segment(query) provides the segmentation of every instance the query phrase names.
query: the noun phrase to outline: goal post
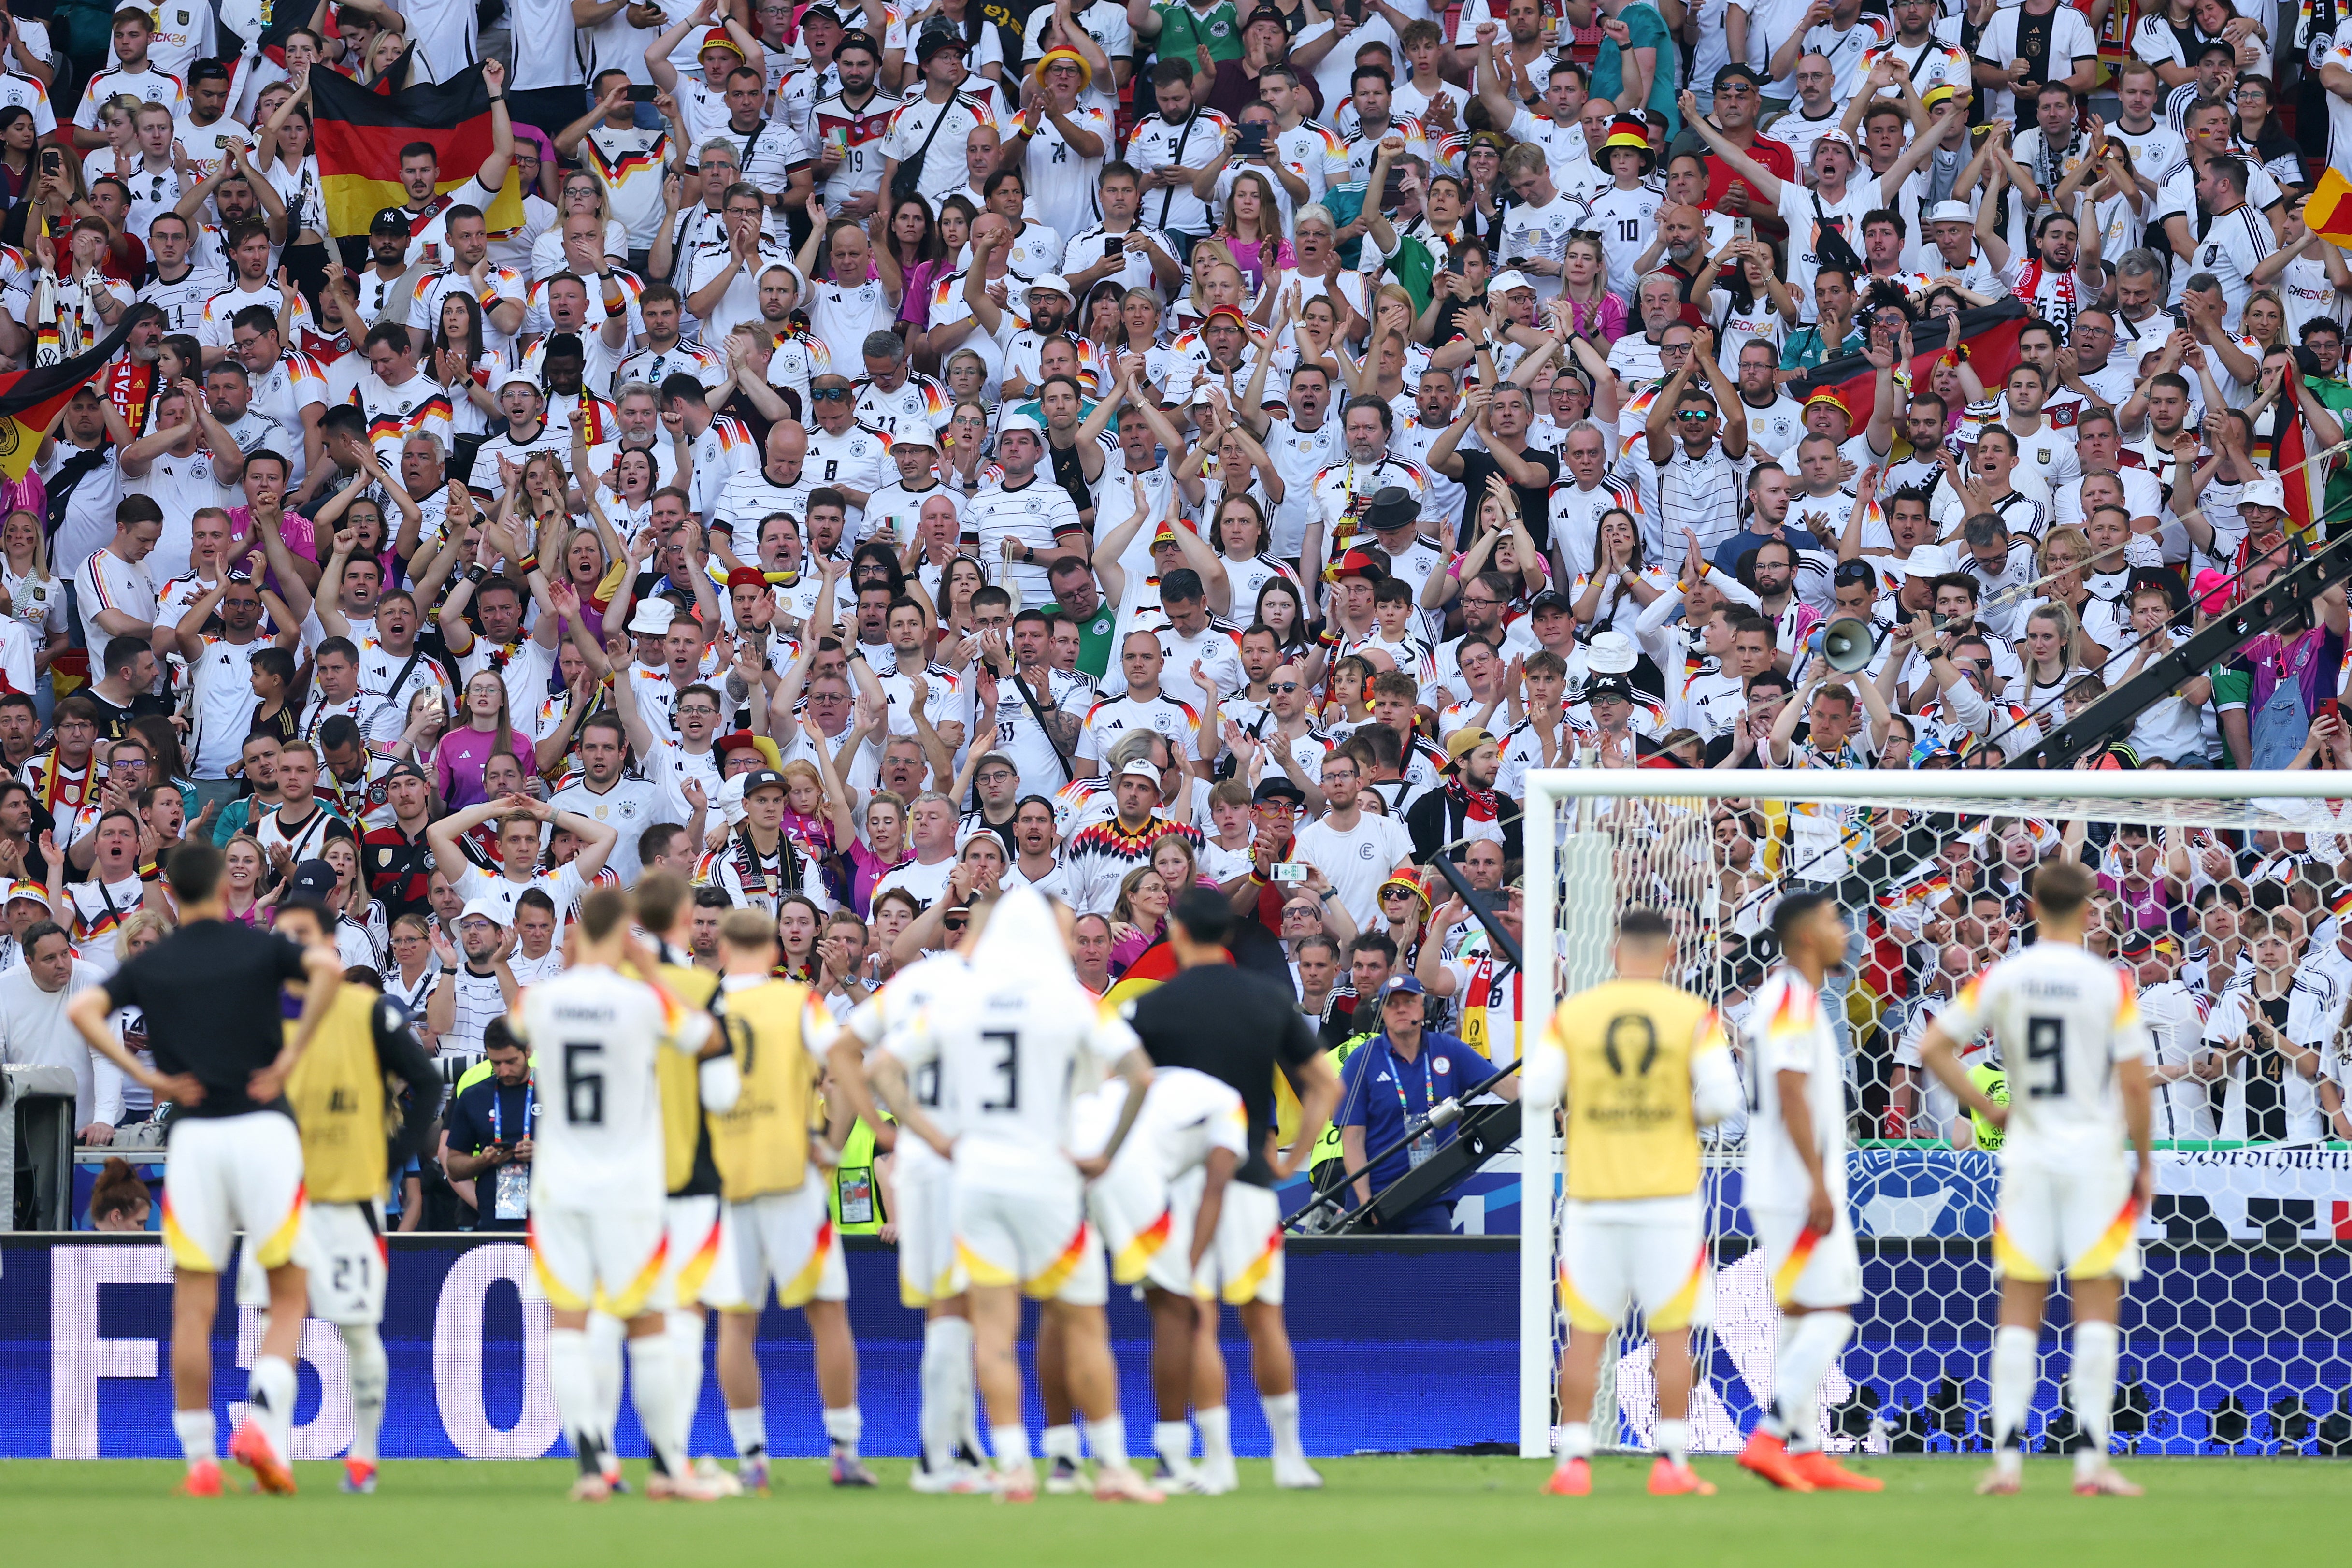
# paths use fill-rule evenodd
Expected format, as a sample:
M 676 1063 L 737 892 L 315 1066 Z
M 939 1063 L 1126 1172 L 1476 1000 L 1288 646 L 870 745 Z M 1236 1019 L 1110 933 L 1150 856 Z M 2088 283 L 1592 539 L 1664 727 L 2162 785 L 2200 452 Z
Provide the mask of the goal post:
M 2254 947 L 2207 935 L 2208 921 L 2291 936 L 2297 972 L 2318 949 L 2332 1016 L 2313 1046 L 2323 1079 L 2347 1072 L 2343 1026 L 2352 987 L 2352 935 L 2335 973 L 2335 921 L 2352 912 L 2352 776 L 2308 772 L 1538 770 L 1527 779 L 1524 905 L 1528 970 L 1521 1054 L 1539 1040 L 1560 1000 L 1606 978 L 1618 912 L 1634 905 L 1662 906 L 1679 929 L 1676 982 L 1722 1005 L 1746 1069 L 1738 1005 L 1769 960 L 1769 906 L 1795 882 L 1832 891 L 1858 933 L 1854 972 L 1829 994 L 1848 1080 L 1849 1163 L 1867 1288 L 1856 1321 L 1893 1327 L 1874 1343 L 1862 1331 L 1822 1394 L 1844 1419 L 1825 1426 L 1834 1446 L 1948 1452 L 1976 1445 L 1992 1310 L 1989 1231 L 1998 1166 L 1958 1115 L 1931 1116 L 1933 1091 L 1890 1064 L 1931 1014 L 1948 971 L 1986 963 L 2024 921 L 2013 874 L 2068 848 L 2114 877 L 2092 926 L 2109 957 L 2170 942 L 2178 952 L 2140 972 L 2181 994 L 2158 1057 L 2196 1047 L 2209 1011 L 2245 986 Z M 2124 1402 L 2142 1400 L 2141 1416 L 2118 1416 L 2117 1439 L 2170 1453 L 2352 1450 L 2352 1354 L 2337 1321 L 2352 1231 L 2352 1152 L 2335 1141 L 2347 1126 L 2305 1096 L 2284 1138 L 2265 1116 L 2294 1110 L 2292 1086 L 2249 1084 L 2263 1069 L 2242 1061 L 2174 1088 L 2170 1125 L 2159 1090 L 2159 1175 L 2168 1190 L 2141 1228 L 2159 1263 L 2126 1293 Z M 1717 1452 L 1734 1444 L 1767 1387 L 1777 1316 L 1755 1260 L 1737 1194 L 1745 1127 L 1709 1139 L 1706 1179 L 1718 1310 L 1711 1334 L 1694 1334 L 1693 1446 Z M 1560 1142 L 1549 1107 L 1524 1109 L 1519 1289 L 1519 1453 L 1552 1454 L 1559 1352 L 1566 1340 L 1556 1281 Z M 1638 1317 L 1614 1337 L 1591 1419 L 1601 1448 L 1643 1445 L 1655 1408 Z M 2045 1332 L 2031 1439 L 2061 1447 L 2072 1434 L 2057 1388 L 2065 1339 Z M 1919 1110 L 1916 1139 L 1877 1139 L 1883 1112 L 1860 1114 L 1894 1079 Z M 2198 905 L 2244 897 L 2229 921 Z M 2151 910 L 2144 868 L 2154 856 L 2160 901 Z

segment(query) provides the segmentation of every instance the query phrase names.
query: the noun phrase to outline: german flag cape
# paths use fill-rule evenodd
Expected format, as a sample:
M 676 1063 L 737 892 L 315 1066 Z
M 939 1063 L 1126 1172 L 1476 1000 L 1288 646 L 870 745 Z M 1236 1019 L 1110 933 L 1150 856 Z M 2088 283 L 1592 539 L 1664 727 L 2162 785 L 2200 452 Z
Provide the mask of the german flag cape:
M 153 305 L 139 304 L 125 311 L 111 331 L 89 350 L 68 360 L 0 375 L 0 471 L 12 480 L 22 479 L 31 467 L 44 433 L 76 392 L 97 377 L 123 345 L 137 322 L 159 312 Z
M 365 234 L 375 213 L 405 201 L 398 173 L 402 148 L 420 141 L 435 147 L 439 163 L 438 197 L 424 213 L 411 215 L 416 230 L 450 205 L 449 193 L 471 181 L 491 152 L 494 139 L 490 101 L 478 62 L 446 82 L 389 88 L 405 73 L 397 68 L 373 89 L 323 68 L 312 70 L 313 131 L 330 232 L 337 237 Z M 492 234 L 520 227 L 524 220 L 520 179 L 510 167 L 485 217 Z

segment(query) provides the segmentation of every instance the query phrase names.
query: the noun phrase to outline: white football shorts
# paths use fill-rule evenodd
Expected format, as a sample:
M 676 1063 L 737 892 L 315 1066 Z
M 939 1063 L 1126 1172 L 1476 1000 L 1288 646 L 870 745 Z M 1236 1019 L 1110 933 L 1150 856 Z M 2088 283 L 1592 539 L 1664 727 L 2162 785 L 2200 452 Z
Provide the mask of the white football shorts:
M 719 1269 L 727 1222 L 721 1199 L 714 1194 L 670 1195 L 665 1201 L 666 1235 L 663 1280 L 659 1288 L 673 1305 L 700 1305 L 722 1309 L 737 1305 L 740 1299 L 733 1275 Z
M 718 1270 L 730 1278 L 738 1296 L 727 1310 L 756 1313 L 765 1306 L 772 1281 L 778 1302 L 787 1309 L 804 1306 L 812 1300 L 840 1301 L 847 1300 L 848 1285 L 842 1243 L 830 1220 L 824 1173 L 812 1167 L 809 1178 L 800 1188 L 730 1204 Z
M 1108 1301 L 1108 1275 L 1103 1252 L 1087 1221 L 1083 1195 L 1073 1171 L 1070 1184 L 1019 1192 L 955 1183 L 952 1205 L 956 1254 L 965 1277 L 973 1286 L 1017 1286 L 1033 1298 L 1081 1305 L 1101 1305 Z
M 1825 1235 L 1805 1228 L 1803 1209 L 1750 1208 L 1777 1305 L 1832 1310 L 1853 1306 L 1862 1296 L 1861 1267 L 1849 1216 L 1841 1200 L 1832 1229 Z
M 1181 1192 L 1189 1178 L 1181 1178 L 1173 1184 L 1161 1181 L 1142 1161 L 1118 1162 L 1087 1186 L 1087 1211 L 1108 1252 L 1110 1278 L 1122 1286 L 1142 1284 L 1188 1297 L 1193 1290 L 1190 1269 L 1193 1214 L 1201 1189 L 1197 1181 L 1191 1182 L 1190 1203 Z
M 1276 1307 L 1284 1303 L 1285 1265 L 1279 1196 L 1271 1189 L 1230 1180 L 1224 1190 L 1217 1229 L 1193 1282 L 1196 1298 L 1237 1305 L 1259 1300 Z M 1205 1176 L 1198 1171 L 1188 1173 L 1179 1184 L 1189 1185 L 1190 1212 L 1196 1211 Z
M 625 1321 L 673 1304 L 663 1287 L 667 1254 L 666 1213 L 658 1204 L 604 1207 L 591 1210 L 549 1207 L 533 1202 L 527 1232 L 538 1289 L 555 1310 L 572 1311 L 594 1310 Z
M 1563 1309 L 1572 1328 L 1605 1334 L 1618 1326 L 1631 1305 L 1639 1303 L 1652 1330 L 1673 1331 L 1704 1325 L 1708 1320 L 1707 1256 L 1702 1194 L 1696 1193 L 1673 1196 L 1600 1201 L 1569 1200 L 1563 1205 L 1559 1231 L 1559 1288 Z
M 381 1323 L 388 1279 L 388 1250 L 376 1203 L 306 1203 L 291 1260 L 305 1270 L 310 1315 L 337 1326 L 373 1326 Z M 252 1247 L 247 1247 L 239 1257 L 236 1298 L 240 1305 L 266 1310 L 270 1303 L 267 1275 Z
M 175 1119 L 169 1129 L 161 1227 L 177 1269 L 218 1274 L 227 1268 L 235 1237 L 241 1231 L 260 1268 L 275 1268 L 293 1262 L 304 1206 L 303 1163 L 299 1134 L 291 1117 L 267 1110 L 228 1117 Z
M 1993 1243 L 1995 1267 L 2001 1276 L 2046 1282 L 2062 1274 L 2074 1279 L 2115 1277 L 2127 1283 L 2138 1278 L 2142 1261 L 2137 1234 L 2139 1213 L 2132 1194 L 2132 1166 L 2123 1158 L 2039 1160 L 2011 1145 L 2004 1153 Z
M 901 1303 L 914 1310 L 961 1295 L 966 1284 L 958 1263 L 952 1206 L 952 1165 L 925 1149 L 920 1156 L 910 1152 L 910 1144 L 920 1142 L 902 1131 L 891 1173 L 890 1213 L 896 1224 Z

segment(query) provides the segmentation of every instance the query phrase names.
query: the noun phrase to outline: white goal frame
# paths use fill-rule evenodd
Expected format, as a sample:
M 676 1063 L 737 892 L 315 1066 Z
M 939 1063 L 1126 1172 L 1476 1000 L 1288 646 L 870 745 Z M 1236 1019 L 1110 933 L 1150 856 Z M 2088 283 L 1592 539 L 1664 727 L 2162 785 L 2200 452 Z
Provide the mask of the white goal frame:
M 1575 873 L 1555 831 L 1556 807 L 1563 801 L 1595 798 L 1790 798 L 1919 805 L 1946 801 L 2077 802 L 2304 800 L 2352 797 L 2352 775 L 2323 771 L 1823 770 L 1549 769 L 1530 772 L 1527 779 L 1524 915 L 1528 1004 L 1519 1036 L 1521 1055 L 1541 1037 L 1561 997 L 1605 979 L 1596 964 L 1615 914 L 1604 900 L 1570 899 L 1564 911 L 1555 896 L 1563 873 Z M 1553 1334 L 1556 1295 L 1552 1189 L 1559 1172 L 1557 1142 L 1537 1134 L 1544 1108 L 1530 1104 L 1524 1109 L 1519 1268 L 1519 1452 L 1522 1458 L 1549 1458 L 1553 1454 L 1552 1407 L 1557 1378 Z M 1587 940 L 1570 945 L 1593 973 L 1560 973 L 1562 913 Z

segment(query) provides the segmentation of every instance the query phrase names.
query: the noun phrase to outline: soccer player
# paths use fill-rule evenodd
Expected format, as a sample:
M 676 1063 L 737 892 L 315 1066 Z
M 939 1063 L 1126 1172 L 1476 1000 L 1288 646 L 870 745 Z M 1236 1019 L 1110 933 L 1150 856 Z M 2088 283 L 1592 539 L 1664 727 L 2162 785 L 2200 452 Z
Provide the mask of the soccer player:
M 1711 1495 L 1715 1489 L 1688 1466 L 1689 1332 L 1701 1307 L 1708 1260 L 1696 1127 L 1718 1121 L 1740 1109 L 1743 1090 L 1719 1019 L 1709 1005 L 1664 980 L 1675 957 L 1672 926 L 1656 909 L 1626 910 L 1612 951 L 1617 977 L 1561 1002 L 1527 1071 L 1527 1097 L 1544 1104 L 1566 1094 L 1566 1197 L 1559 1226 L 1559 1289 L 1570 1328 L 1559 1373 L 1561 1426 L 1556 1469 L 1544 1489 L 1556 1496 L 1591 1493 L 1591 1412 L 1602 1348 L 1632 1300 L 1641 1303 L 1654 1343 L 1658 1411 L 1650 1493 Z
M 824 1001 L 803 984 L 770 978 L 777 958 L 775 921 L 761 909 L 737 909 L 723 918 L 719 933 L 722 971 L 713 1011 L 719 1019 L 742 1089 L 730 1108 L 709 1117 L 710 1150 L 719 1170 L 727 1215 L 718 1268 L 734 1296 L 720 1317 L 718 1353 L 720 1385 L 741 1463 L 738 1476 L 746 1489 L 765 1489 L 765 1417 L 755 1348 L 759 1317 L 772 1280 L 780 1306 L 803 1310 L 814 1344 L 834 1486 L 874 1487 L 877 1482 L 858 1457 L 863 1415 L 856 1403 L 857 1360 L 845 1308 L 849 1287 L 840 1240 L 830 1221 L 824 1170 L 836 1158 L 817 1114 L 817 1086 L 836 1026 Z
M 1745 1189 L 1782 1319 L 1775 1365 L 1775 1397 L 1738 1458 L 1740 1465 L 1786 1490 L 1881 1490 L 1883 1481 L 1850 1472 L 1822 1451 L 1818 1388 L 1853 1330 L 1851 1309 L 1861 1294 L 1861 1271 L 1847 1205 L 1843 1069 L 1836 1039 L 1820 995 L 1830 968 L 1843 963 L 1850 936 L 1842 911 L 1827 895 L 1809 891 L 1788 894 L 1775 906 L 1771 925 L 1784 959 L 1757 994 L 1750 1017 L 1765 1021 L 1752 1059 L 1750 1152 Z
M 271 1312 L 248 1379 L 248 1413 L 231 1437 L 231 1453 L 267 1491 L 291 1493 L 295 1487 L 289 1462 L 297 1387 L 295 1364 L 307 1290 L 301 1267 L 292 1259 L 304 1205 L 302 1147 L 283 1088 L 330 1011 L 341 984 L 343 964 L 333 946 L 299 947 L 286 937 L 225 921 L 224 854 L 199 843 L 173 851 L 164 876 L 182 919 L 180 930 L 68 1003 L 68 1016 L 90 1047 L 162 1100 L 177 1105 L 166 1163 L 163 1235 L 175 1266 L 173 1333 L 173 1423 L 188 1464 L 186 1494 L 218 1497 L 222 1489 L 212 1408 L 211 1335 L 223 1269 L 240 1229 L 267 1275 Z M 146 1011 L 151 1068 L 117 1040 L 107 1021 L 124 1006 Z M 290 1036 L 285 1028 L 279 986 L 297 978 L 306 984 L 299 1017 Z
M 1232 1452 L 1224 1365 L 1218 1340 L 1220 1300 L 1234 1306 L 1251 1342 L 1253 1372 L 1272 1443 L 1274 1484 L 1284 1489 L 1315 1489 L 1323 1483 L 1303 1452 L 1295 1361 L 1283 1312 L 1285 1279 L 1280 1205 L 1274 1190 L 1312 1155 L 1339 1097 L 1338 1074 L 1289 990 L 1234 964 L 1227 948 L 1234 919 L 1228 898 L 1200 889 L 1185 893 L 1171 910 L 1168 937 L 1181 970 L 1175 977 L 1137 999 L 1128 1016 L 1158 1069 L 1197 1068 L 1236 1091 L 1249 1118 L 1243 1162 L 1213 1210 L 1204 1199 L 1193 1219 L 1192 1296 L 1197 1302 L 1198 1333 L 1185 1364 L 1202 1452 L 1195 1489 L 1229 1492 L 1238 1484 Z M 1181 1418 L 1186 1384 L 1171 1366 L 1154 1436 L 1155 1447 L 1172 1475 L 1186 1470 L 1191 1441 Z M 1277 1085 L 1289 1089 L 1299 1104 L 1297 1131 L 1286 1154 L 1275 1153 Z M 1155 1315 L 1155 1384 L 1162 1371 Z
M 991 904 L 982 901 L 970 911 L 966 931 L 955 947 L 908 964 L 852 1011 L 828 1052 L 833 1086 L 852 1115 L 864 1119 L 893 1159 L 887 1201 L 897 1227 L 901 1303 L 925 1312 L 919 1364 L 919 1459 L 909 1479 L 910 1489 L 924 1493 L 968 1493 L 990 1489 L 988 1475 L 962 1457 L 979 1458 L 971 1319 L 967 1287 L 955 1255 L 950 1163 L 920 1138 L 904 1136 L 884 1118 L 873 1102 L 863 1063 L 896 1031 L 916 1025 L 939 990 L 969 974 L 968 953 L 984 931 Z M 958 1125 L 954 1108 L 943 1098 L 939 1073 L 919 1074 L 915 1090 L 935 1124 L 952 1131 Z
M 607 1311 L 625 1323 L 634 1398 L 654 1458 L 647 1497 L 712 1501 L 724 1489 L 688 1471 L 679 1436 L 679 1376 L 658 1290 L 665 1226 L 662 1125 L 655 1058 L 664 1047 L 697 1057 L 723 1057 L 727 1046 L 708 1014 L 682 1011 L 672 998 L 615 971 L 632 946 L 625 894 L 599 887 L 580 901 L 571 969 L 526 991 L 508 1025 L 517 1040 L 543 1047 L 529 1206 L 534 1272 L 553 1310 L 548 1349 L 548 1376 L 582 1471 L 571 1492 L 576 1500 L 602 1501 L 612 1493 L 604 1470 L 613 1438 L 602 1422 L 594 1361 L 587 1331 L 590 1303 L 603 1295 Z M 724 1070 L 705 1068 L 706 1090 L 714 1107 L 733 1102 L 731 1061 Z
M 955 1245 L 967 1270 L 982 1395 L 991 1422 L 1000 1499 L 1033 1501 L 1039 1489 L 1023 1416 L 1017 1344 L 1024 1290 L 1062 1321 L 1070 1389 L 1098 1464 L 1094 1495 L 1101 1500 L 1163 1501 L 1129 1466 L 1104 1310 L 1108 1287 L 1102 1252 L 1087 1235 L 1083 1182 L 1100 1174 L 1116 1157 L 1141 1109 L 1152 1070 L 1132 1031 L 1078 984 L 1067 957 L 1066 913 L 1026 886 L 1002 897 L 971 957 L 971 974 L 942 990 L 914 1025 L 886 1040 L 872 1067 L 873 1088 L 904 1129 L 951 1161 Z M 1128 1096 L 1100 1154 L 1075 1161 L 1069 1156 L 1071 1086 L 1081 1065 L 1111 1068 L 1127 1081 Z M 935 1067 L 961 1128 L 951 1140 L 908 1089 L 908 1074 Z
M 1922 1060 L 1974 1116 L 2005 1131 L 1993 1258 L 2003 1284 L 1990 1372 L 1995 1463 L 1978 1492 L 2006 1495 L 2021 1489 L 2023 1424 L 2035 1382 L 2037 1340 L 2048 1283 L 2063 1272 L 2068 1279 L 2074 1321 L 2071 1403 L 2084 1443 L 2075 1452 L 2074 1491 L 2083 1496 L 2139 1496 L 2142 1489 L 2119 1475 L 2107 1461 L 2122 1287 L 2139 1273 L 2136 1226 L 2153 1192 L 2149 1045 L 2129 971 L 2088 953 L 2083 945 L 2088 903 L 2096 888 L 2088 868 L 2061 858 L 2034 871 L 2030 898 L 2038 940 L 1971 980 L 1927 1028 L 1921 1044 Z M 1994 1103 L 1958 1061 L 1959 1046 L 1988 1026 L 2011 1081 L 2009 1104 Z M 2126 1138 L 2137 1157 L 2135 1170 L 2124 1159 Z
M 664 1142 L 667 1232 L 661 1289 L 667 1291 L 666 1320 L 679 1375 L 682 1424 L 677 1441 L 686 1452 L 701 1389 L 705 1307 L 732 1307 L 740 1298 L 730 1275 L 716 1270 L 723 1237 L 719 1173 L 714 1163 L 697 1065 L 675 1051 L 657 1057 Z M 657 869 L 646 875 L 634 890 L 638 928 L 654 939 L 654 983 L 689 1007 L 708 1008 L 718 987 L 718 973 L 693 965 L 689 955 L 694 890 L 683 877 Z M 596 1352 L 601 1405 L 605 1421 L 616 1420 L 620 1386 L 620 1343 L 604 1335 L 615 1320 L 596 1312 L 589 1324 Z M 756 1452 L 761 1472 L 741 1484 L 764 1485 L 764 1439 Z M 618 1475 L 617 1458 L 608 1454 L 607 1481 Z
M 305 1206 L 293 1256 L 305 1273 L 310 1313 L 336 1326 L 346 1352 L 354 1433 L 341 1487 L 354 1493 L 373 1493 L 390 1369 L 379 1333 L 389 1270 L 383 1245 L 383 1196 L 390 1176 L 425 1150 L 442 1095 L 440 1072 L 412 1033 L 404 1009 L 370 986 L 346 982 L 285 1085 L 301 1140 Z M 333 947 L 333 916 L 315 901 L 297 899 L 279 904 L 272 929 L 304 948 Z M 240 1260 L 240 1304 L 268 1309 L 268 1283 L 250 1247 Z M 397 1138 L 387 1139 L 387 1073 L 407 1089 Z M 285 991 L 299 998 L 305 983 L 287 982 Z

